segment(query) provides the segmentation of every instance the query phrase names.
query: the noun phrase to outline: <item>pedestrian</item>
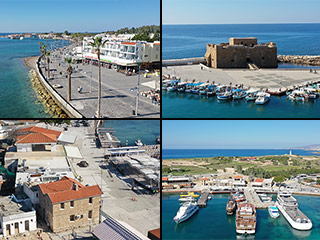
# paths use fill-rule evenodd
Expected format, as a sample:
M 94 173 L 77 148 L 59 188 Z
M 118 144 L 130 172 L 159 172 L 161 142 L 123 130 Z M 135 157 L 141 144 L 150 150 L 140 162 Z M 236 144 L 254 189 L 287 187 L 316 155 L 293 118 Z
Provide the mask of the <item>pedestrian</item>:
M 78 93 L 80 93 L 81 95 L 82 91 L 82 87 L 80 85 L 78 88 Z

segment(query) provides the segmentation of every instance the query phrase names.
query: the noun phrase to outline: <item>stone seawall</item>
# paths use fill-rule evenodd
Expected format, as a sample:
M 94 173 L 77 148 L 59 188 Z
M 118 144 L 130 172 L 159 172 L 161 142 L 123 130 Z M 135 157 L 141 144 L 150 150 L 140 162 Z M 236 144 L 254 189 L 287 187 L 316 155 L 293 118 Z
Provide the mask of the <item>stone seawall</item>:
M 168 66 L 188 65 L 198 64 L 203 63 L 201 64 L 206 64 L 206 61 L 204 57 L 197 57 L 193 58 L 188 58 L 178 59 L 162 60 L 162 65 L 163 67 Z
M 315 56 L 307 55 L 278 55 L 278 61 L 281 63 L 287 63 L 303 65 L 320 66 L 320 57 L 319 55 Z

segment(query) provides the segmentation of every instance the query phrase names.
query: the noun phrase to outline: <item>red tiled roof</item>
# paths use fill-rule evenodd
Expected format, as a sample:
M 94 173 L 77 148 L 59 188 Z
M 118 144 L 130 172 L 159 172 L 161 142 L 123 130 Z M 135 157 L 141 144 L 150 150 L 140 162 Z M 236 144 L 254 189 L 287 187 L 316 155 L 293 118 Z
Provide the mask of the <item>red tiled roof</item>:
M 168 177 L 162 177 L 162 181 L 167 181 L 168 179 Z
M 265 180 L 262 178 L 257 178 L 253 181 L 256 182 L 263 182 Z
M 80 199 L 87 198 L 95 196 L 102 195 L 102 191 L 100 189 L 98 185 L 90 186 L 84 186 L 75 180 L 68 177 L 64 177 L 59 180 L 54 182 L 42 184 L 38 185 L 41 191 L 44 195 L 47 194 L 53 204 L 61 202 L 63 202 Z M 78 191 L 72 188 L 75 183 L 78 187 Z
M 34 126 L 32 127 L 24 128 L 19 130 L 18 133 L 29 132 L 40 133 L 56 135 L 58 137 L 59 137 L 61 133 L 60 131 L 50 130 L 52 129 L 47 129 L 39 127 Z
M 138 43 L 136 42 L 122 42 L 123 45 L 136 45 Z
M 234 176 L 233 178 L 235 179 L 242 178 L 244 177 L 240 176 Z
M 153 240 L 160 240 L 160 234 L 161 236 L 160 232 L 161 234 L 160 228 L 156 229 L 155 229 L 148 231 L 148 238 L 152 239 Z
M 160 43 L 154 43 L 154 45 L 160 45 Z
M 204 180 L 205 181 L 209 180 L 209 178 L 205 177 L 204 178 L 200 178 L 200 180 Z
M 26 135 L 21 135 L 17 137 L 17 142 L 15 142 L 19 144 L 24 143 L 57 143 L 57 136 L 52 134 L 38 133 L 30 133 Z

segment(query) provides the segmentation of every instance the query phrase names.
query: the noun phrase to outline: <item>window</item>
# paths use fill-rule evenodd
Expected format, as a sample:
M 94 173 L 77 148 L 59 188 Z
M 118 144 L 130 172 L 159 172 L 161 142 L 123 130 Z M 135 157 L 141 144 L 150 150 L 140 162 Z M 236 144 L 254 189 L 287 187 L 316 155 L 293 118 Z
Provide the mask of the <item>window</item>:
M 61 203 L 60 205 L 60 209 L 64 209 L 64 203 Z
M 75 215 L 70 215 L 70 220 L 71 222 L 75 221 Z
M 264 60 L 264 57 L 262 57 L 262 60 Z
M 92 197 L 89 198 L 89 203 L 92 204 L 93 200 L 92 202 Z
M 71 201 L 70 203 L 70 207 L 74 207 L 74 201 Z
M 92 219 L 92 211 L 91 209 L 88 213 L 88 218 L 91 219 Z

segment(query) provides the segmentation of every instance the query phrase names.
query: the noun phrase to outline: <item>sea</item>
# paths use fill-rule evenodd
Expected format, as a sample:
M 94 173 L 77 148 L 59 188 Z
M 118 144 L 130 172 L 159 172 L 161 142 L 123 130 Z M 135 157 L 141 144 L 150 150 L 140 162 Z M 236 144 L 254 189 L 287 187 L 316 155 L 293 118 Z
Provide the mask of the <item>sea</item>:
M 226 215 L 225 207 L 230 195 L 228 194 L 214 194 L 211 200 L 207 201 L 207 208 L 202 208 L 189 219 L 177 225 L 173 219 L 179 208 L 179 194 L 163 194 L 162 199 L 162 230 L 162 240 L 186 240 L 190 239 L 194 240 L 233 239 L 261 239 L 265 240 L 272 239 L 320 239 L 320 215 L 318 214 L 320 206 L 320 197 L 295 195 L 299 205 L 299 209 L 310 218 L 313 224 L 313 228 L 309 231 L 299 231 L 293 229 L 281 214 L 277 219 L 270 218 L 267 209 L 257 209 L 257 221 L 256 234 L 249 236 L 245 236 L 237 235 L 235 229 L 235 216 L 230 216 Z
M 177 59 L 204 56 L 207 43 L 215 43 L 228 42 L 230 37 L 257 37 L 259 42 L 275 42 L 278 50 L 278 54 L 291 55 L 320 55 L 320 46 L 315 39 L 319 39 L 320 35 L 320 24 L 208 24 L 206 25 L 163 25 L 162 30 L 162 55 L 163 59 Z M 308 101 L 300 103 L 290 101 L 285 97 L 271 97 L 271 101 L 264 105 L 258 106 L 251 102 L 242 101 L 220 102 L 214 97 L 201 96 L 194 94 L 189 94 L 163 91 L 162 97 L 163 115 L 164 118 L 320 118 L 320 100 Z M 320 67 L 288 64 L 280 64 L 279 68 L 320 68 Z
M 0 118 L 46 118 L 50 116 L 45 110 L 42 104 L 38 103 L 36 94 L 31 85 L 29 75 L 29 70 L 24 65 L 23 58 L 40 55 L 39 44 L 38 46 L 39 40 L 46 44 L 47 44 L 46 40 L 32 39 L 25 39 L 21 40 L 17 39 L 13 40 L 6 38 L 0 38 Z M 56 46 L 61 47 L 69 44 L 69 41 L 58 40 L 60 41 L 55 42 Z M 53 40 L 48 40 L 48 47 L 55 41 Z M 0 33 L 0 35 L 6 35 L 10 33 Z
M 204 158 L 209 157 L 226 156 L 230 157 L 235 156 L 240 156 L 244 157 L 251 156 L 256 156 L 277 155 L 281 155 L 288 154 L 292 151 L 292 154 L 297 154 L 301 156 L 310 156 L 320 154 L 313 151 L 308 151 L 300 149 L 162 149 L 162 159 L 171 159 L 194 158 Z
M 111 128 L 116 132 L 112 133 L 120 140 L 123 146 L 129 145 L 127 146 L 135 146 L 135 139 L 140 138 L 143 144 L 152 145 L 156 143 L 156 138 L 160 136 L 160 120 L 105 120 L 102 127 Z

